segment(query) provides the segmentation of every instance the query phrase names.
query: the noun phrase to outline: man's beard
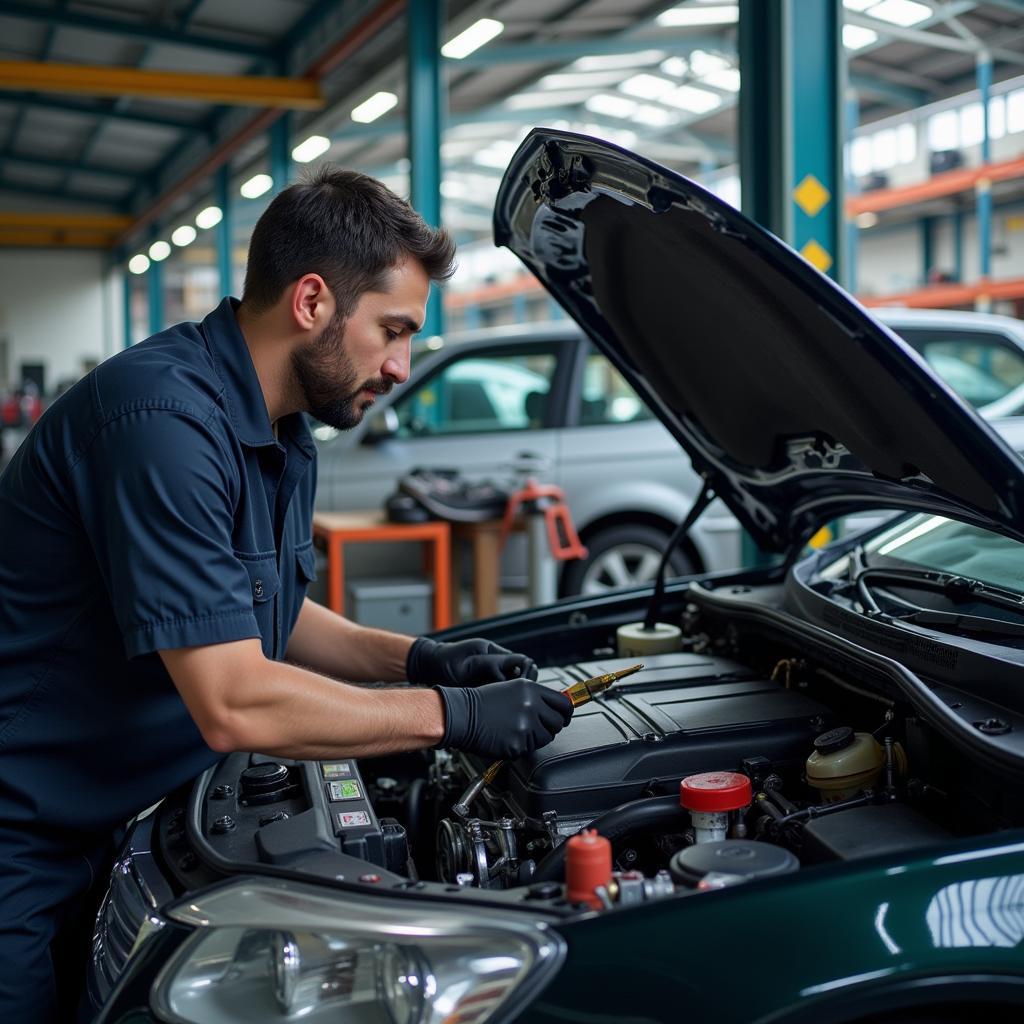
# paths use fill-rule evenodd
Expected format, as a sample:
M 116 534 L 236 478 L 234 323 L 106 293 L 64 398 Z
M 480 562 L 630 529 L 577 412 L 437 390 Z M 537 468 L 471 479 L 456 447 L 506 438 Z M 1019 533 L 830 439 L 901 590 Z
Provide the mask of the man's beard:
M 377 377 L 358 384 L 356 373 L 344 348 L 344 321 L 335 315 L 318 337 L 292 355 L 292 366 L 303 400 L 304 409 L 322 423 L 339 430 L 348 430 L 358 425 L 373 401 L 358 402 L 359 393 L 366 391 L 383 395 L 391 390 L 392 382 Z

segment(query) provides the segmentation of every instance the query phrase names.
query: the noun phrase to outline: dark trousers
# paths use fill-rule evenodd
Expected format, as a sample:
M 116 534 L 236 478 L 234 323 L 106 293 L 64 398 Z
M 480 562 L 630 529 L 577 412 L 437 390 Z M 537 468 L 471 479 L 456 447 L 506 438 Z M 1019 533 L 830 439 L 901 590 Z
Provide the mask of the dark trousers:
M 109 882 L 112 847 L 110 839 L 61 843 L 0 830 L 0 1021 L 9 1024 L 75 1024 L 82 991 L 96 910 Z

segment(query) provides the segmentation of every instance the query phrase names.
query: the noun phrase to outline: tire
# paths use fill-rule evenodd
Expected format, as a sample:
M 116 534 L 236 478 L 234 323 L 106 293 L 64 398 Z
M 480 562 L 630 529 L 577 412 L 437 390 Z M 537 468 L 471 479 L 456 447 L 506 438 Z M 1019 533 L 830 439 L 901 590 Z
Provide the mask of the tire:
M 601 529 L 585 539 L 588 557 L 568 563 L 562 576 L 562 595 L 597 594 L 618 588 L 654 582 L 658 565 L 669 537 L 668 532 L 646 524 L 629 525 L 621 524 Z M 690 556 L 679 546 L 672 554 L 668 569 L 668 576 L 684 575 L 697 571 Z

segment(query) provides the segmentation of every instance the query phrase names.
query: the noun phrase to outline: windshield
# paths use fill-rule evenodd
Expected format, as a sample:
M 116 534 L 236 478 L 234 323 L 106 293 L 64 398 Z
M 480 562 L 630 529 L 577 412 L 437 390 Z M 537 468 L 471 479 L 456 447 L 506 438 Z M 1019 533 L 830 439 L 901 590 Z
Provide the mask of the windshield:
M 978 580 L 989 585 L 1015 591 L 1024 594 L 1024 544 L 993 532 L 938 516 L 920 514 L 911 516 L 866 542 L 863 547 L 865 565 L 872 566 L 904 564 L 911 567 L 933 570 Z M 845 557 L 829 567 L 824 576 L 835 577 L 847 572 L 849 559 Z

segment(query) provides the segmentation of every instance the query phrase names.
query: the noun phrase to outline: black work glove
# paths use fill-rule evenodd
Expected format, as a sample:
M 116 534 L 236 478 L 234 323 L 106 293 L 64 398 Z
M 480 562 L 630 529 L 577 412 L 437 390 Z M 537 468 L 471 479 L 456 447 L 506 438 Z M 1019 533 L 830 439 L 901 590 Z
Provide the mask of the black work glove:
M 445 716 L 445 733 L 439 746 L 453 748 L 495 759 L 514 759 L 548 744 L 572 717 L 573 705 L 565 695 L 530 679 L 520 678 L 471 688 L 436 686 L 444 704 Z
M 532 658 L 511 652 L 496 643 L 480 638 L 476 638 L 458 642 L 440 642 L 421 637 L 414 642 L 407 656 L 406 668 L 408 682 L 417 685 L 443 684 L 453 686 L 474 686 L 522 677 L 537 679 L 537 667 Z

